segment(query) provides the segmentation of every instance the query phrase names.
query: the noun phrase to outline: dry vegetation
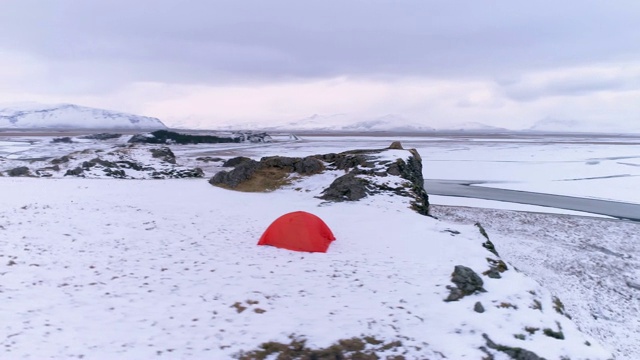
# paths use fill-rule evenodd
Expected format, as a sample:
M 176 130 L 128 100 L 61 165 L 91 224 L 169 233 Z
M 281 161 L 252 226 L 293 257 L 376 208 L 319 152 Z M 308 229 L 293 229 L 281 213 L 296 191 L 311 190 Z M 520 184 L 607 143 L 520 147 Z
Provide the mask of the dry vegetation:
M 306 346 L 306 339 L 301 338 L 291 335 L 289 344 L 274 342 L 269 342 L 261 344 L 257 350 L 239 353 L 236 358 L 240 360 L 265 360 L 263 359 L 292 360 L 372 360 L 376 359 L 399 360 L 407 359 L 402 355 L 387 355 L 383 357 L 377 354 L 380 353 L 398 352 L 402 350 L 402 344 L 399 340 L 385 343 L 370 336 L 357 337 L 339 340 L 334 344 L 322 349 L 312 349 Z

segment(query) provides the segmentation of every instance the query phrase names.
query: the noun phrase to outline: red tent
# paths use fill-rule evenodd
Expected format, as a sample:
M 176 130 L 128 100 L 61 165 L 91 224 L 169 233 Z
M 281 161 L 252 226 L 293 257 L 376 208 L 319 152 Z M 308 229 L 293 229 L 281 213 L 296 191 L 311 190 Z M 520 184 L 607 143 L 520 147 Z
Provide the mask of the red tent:
M 302 211 L 298 211 L 283 215 L 274 221 L 267 229 L 259 240 L 258 245 L 269 245 L 277 247 L 296 251 L 313 252 L 326 252 L 330 244 L 335 238 L 333 234 L 326 224 L 318 217 L 312 214 Z

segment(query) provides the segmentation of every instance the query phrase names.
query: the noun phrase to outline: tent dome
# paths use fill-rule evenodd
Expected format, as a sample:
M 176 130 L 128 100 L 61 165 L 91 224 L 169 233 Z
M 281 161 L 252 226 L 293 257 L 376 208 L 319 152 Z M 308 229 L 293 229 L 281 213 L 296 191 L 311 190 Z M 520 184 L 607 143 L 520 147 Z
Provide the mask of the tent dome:
M 257 245 L 269 245 L 290 250 L 308 252 L 326 252 L 330 244 L 335 238 L 331 231 L 324 221 L 315 215 L 301 211 L 297 211 L 283 215 L 274 221 L 266 230 L 260 239 Z

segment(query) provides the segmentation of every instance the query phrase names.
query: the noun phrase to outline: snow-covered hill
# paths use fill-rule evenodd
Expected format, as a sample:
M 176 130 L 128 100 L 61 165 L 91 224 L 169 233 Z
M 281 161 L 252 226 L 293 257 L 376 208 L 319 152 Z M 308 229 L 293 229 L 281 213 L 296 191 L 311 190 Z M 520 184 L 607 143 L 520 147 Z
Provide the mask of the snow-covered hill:
M 326 185 L 345 173 L 331 171 L 302 177 L 271 193 L 244 193 L 213 187 L 202 181 L 124 181 L 120 180 L 0 178 L 0 183 L 8 195 L 0 211 L 0 232 L 21 240 L 8 242 L 0 270 L 3 281 L 0 290 L 7 294 L 0 331 L 10 336 L 1 345 L 11 359 L 48 358 L 148 359 L 153 357 L 230 359 L 299 358 L 288 354 L 333 354 L 333 358 L 440 359 L 612 359 L 611 353 L 579 330 L 566 314 L 561 300 L 498 255 L 481 226 L 455 224 L 421 215 L 409 209 L 411 198 L 388 193 L 377 193 L 355 202 L 325 202 L 317 197 Z M 292 211 L 310 211 L 325 220 L 337 238 L 327 253 L 302 253 L 255 244 L 272 220 Z M 414 152 L 390 148 L 375 157 L 376 165 L 409 164 Z M 380 177 L 360 173 L 388 189 L 410 187 L 409 180 L 390 174 Z
M 566 120 L 550 118 L 545 118 L 534 123 L 527 131 L 540 132 L 576 133 L 640 133 L 640 126 L 636 125 L 625 125 L 621 126 L 615 123 L 609 122 L 591 122 L 575 120 Z
M 325 115 L 315 114 L 308 117 L 292 121 L 279 122 L 275 121 L 266 126 L 255 123 L 240 123 L 226 124 L 216 127 L 218 129 L 228 130 L 233 129 L 254 129 L 258 128 L 269 131 L 333 131 L 356 132 L 373 132 L 378 131 L 395 132 L 408 132 L 412 131 L 423 132 L 434 131 L 435 129 L 425 124 L 407 119 L 399 115 L 389 114 L 383 116 L 371 118 L 363 118 L 354 116 L 347 114 L 333 114 Z
M 506 132 L 511 130 L 505 128 L 493 126 L 478 122 L 466 122 L 462 123 L 459 123 L 441 127 L 437 130 L 446 131 L 467 131 L 474 132 L 472 131 L 485 132 Z
M 33 103 L 7 106 L 0 106 L 0 129 L 163 129 L 167 127 L 157 118 L 136 115 L 101 109 L 86 107 L 70 104 L 46 105 Z

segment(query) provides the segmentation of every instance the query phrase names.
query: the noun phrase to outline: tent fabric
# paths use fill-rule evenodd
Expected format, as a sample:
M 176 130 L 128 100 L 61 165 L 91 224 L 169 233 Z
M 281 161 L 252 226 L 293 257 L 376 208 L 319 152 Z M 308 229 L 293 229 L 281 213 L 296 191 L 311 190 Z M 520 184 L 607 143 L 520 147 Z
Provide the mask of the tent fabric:
M 315 215 L 301 211 L 297 211 L 283 215 L 274 221 L 266 230 L 260 239 L 257 245 L 270 245 L 276 247 L 295 251 L 310 252 L 326 252 L 330 244 L 335 238 L 331 231 L 324 221 Z

